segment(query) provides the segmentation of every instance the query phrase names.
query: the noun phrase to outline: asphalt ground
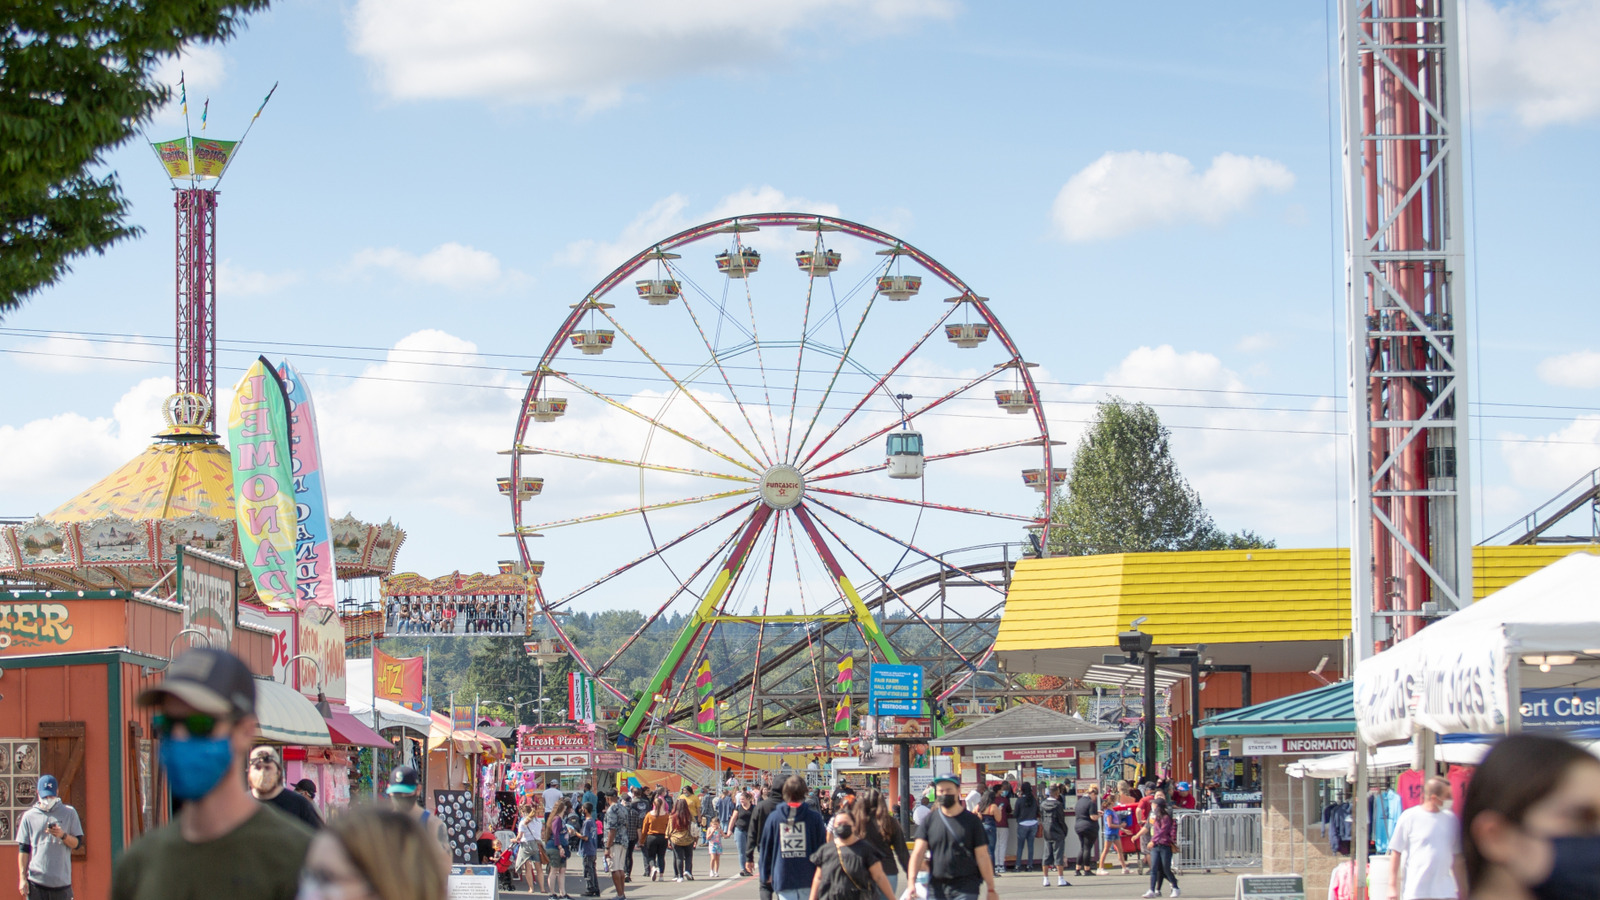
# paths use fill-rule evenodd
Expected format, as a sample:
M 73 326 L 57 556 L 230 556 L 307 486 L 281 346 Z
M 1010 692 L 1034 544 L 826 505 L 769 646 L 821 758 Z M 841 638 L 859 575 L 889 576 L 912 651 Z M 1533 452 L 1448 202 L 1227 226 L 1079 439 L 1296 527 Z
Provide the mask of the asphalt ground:
M 723 853 L 723 877 L 715 879 L 708 877 L 708 856 L 702 848 L 697 850 L 694 862 L 695 881 L 674 882 L 670 875 L 656 883 L 645 877 L 641 860 L 636 853 L 634 881 L 625 885 L 629 900 L 758 900 L 760 894 L 753 877 L 734 877 L 737 867 L 732 853 Z M 997 886 L 1001 899 L 1086 898 L 1090 900 L 1135 900 L 1148 889 L 1148 876 L 1115 874 L 1085 877 L 1068 876 L 1069 886 L 1056 888 L 1052 874 L 1050 887 L 1042 886 L 1040 873 L 1013 873 L 998 876 Z M 1239 872 L 1177 873 L 1183 897 L 1198 900 L 1234 900 L 1237 874 L 1259 873 L 1258 868 Z M 566 892 L 576 900 L 584 900 L 581 862 L 575 860 L 568 868 Z M 610 877 L 601 870 L 602 900 L 616 900 Z M 544 899 L 547 893 L 501 892 L 501 897 Z M 1171 886 L 1163 886 L 1162 897 L 1168 896 Z

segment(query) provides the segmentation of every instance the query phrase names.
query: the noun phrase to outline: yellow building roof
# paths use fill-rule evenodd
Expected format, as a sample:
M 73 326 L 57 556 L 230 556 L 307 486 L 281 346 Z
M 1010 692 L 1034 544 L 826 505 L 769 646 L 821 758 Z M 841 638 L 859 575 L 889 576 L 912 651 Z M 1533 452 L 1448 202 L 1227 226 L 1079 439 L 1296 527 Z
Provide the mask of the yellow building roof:
M 180 518 L 197 513 L 231 522 L 235 514 L 230 454 L 226 448 L 213 441 L 159 442 L 44 517 L 55 522 L 82 522 L 113 515 L 135 520 Z
M 1016 566 L 995 644 L 998 654 L 1036 652 L 1077 648 L 1116 648 L 1117 634 L 1139 616 L 1149 617 L 1140 629 L 1153 635 L 1156 645 L 1249 644 L 1340 641 L 1350 632 L 1349 552 L 1345 549 L 1279 549 L 1126 554 L 1024 560 Z M 1594 548 L 1583 545 L 1483 546 L 1475 549 L 1474 594 L 1478 599 L 1570 553 Z

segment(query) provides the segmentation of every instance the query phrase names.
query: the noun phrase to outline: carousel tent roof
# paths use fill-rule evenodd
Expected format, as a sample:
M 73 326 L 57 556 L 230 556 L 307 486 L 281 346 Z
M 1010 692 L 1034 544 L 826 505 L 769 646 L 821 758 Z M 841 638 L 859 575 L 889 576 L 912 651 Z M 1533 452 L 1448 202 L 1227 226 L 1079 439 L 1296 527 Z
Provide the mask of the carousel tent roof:
M 44 517 L 54 522 L 83 522 L 116 515 L 130 520 L 174 519 L 196 514 L 232 521 L 235 514 L 230 455 L 226 448 L 212 441 L 156 442 L 129 462 Z

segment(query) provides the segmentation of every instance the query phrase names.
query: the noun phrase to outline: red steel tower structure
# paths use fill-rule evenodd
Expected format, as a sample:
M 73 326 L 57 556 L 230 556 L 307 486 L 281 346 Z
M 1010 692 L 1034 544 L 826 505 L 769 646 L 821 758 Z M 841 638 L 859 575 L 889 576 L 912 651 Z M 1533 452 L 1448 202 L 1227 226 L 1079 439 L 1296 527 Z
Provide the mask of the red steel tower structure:
M 1463 200 L 1464 117 L 1460 97 L 1459 13 L 1456 0 L 1340 0 L 1340 28 L 1349 394 L 1352 452 L 1352 637 L 1357 661 L 1472 602 L 1471 565 Z
M 208 430 L 215 430 L 216 344 L 216 217 L 217 193 L 213 188 L 191 186 L 174 189 L 176 227 L 175 262 L 176 290 L 175 373 L 177 394 L 197 394 L 209 402 L 211 411 L 205 424 Z

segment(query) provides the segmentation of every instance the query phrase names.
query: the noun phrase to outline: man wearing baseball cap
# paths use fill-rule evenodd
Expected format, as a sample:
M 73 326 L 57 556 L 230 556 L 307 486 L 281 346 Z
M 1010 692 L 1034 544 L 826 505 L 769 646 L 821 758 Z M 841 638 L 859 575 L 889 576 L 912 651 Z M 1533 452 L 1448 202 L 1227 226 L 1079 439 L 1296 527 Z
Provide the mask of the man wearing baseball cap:
M 986 900 L 999 900 L 994 878 L 993 862 L 988 851 L 988 841 L 979 817 L 964 807 L 959 792 L 959 781 L 951 775 L 940 775 L 933 780 L 939 808 L 928 815 L 917 829 L 907 874 L 907 885 L 899 900 L 912 900 L 916 894 L 919 872 L 928 872 L 928 900 L 978 900 L 980 889 L 987 887 Z
M 19 853 L 19 891 L 24 900 L 72 900 L 71 871 L 71 852 L 82 845 L 83 832 L 77 811 L 59 798 L 57 780 L 54 775 L 44 774 L 37 781 L 37 802 L 20 816 L 16 824 L 15 835 Z
M 426 809 L 421 792 L 420 774 L 416 768 L 408 765 L 401 765 L 393 769 L 385 792 L 393 808 L 397 811 L 414 818 L 423 826 L 424 831 L 432 835 L 443 851 L 448 862 L 452 857 L 450 840 L 444 820 Z
M 246 789 L 244 769 L 258 730 L 254 676 L 240 659 L 222 650 L 192 649 L 168 664 L 163 681 L 139 695 L 138 704 L 153 709 L 152 728 L 160 741 L 159 754 L 171 795 L 184 803 L 173 820 L 131 844 L 113 871 L 112 900 L 208 900 L 221 896 L 233 900 L 291 900 L 297 893 L 299 872 L 313 833 L 305 825 L 254 799 Z

